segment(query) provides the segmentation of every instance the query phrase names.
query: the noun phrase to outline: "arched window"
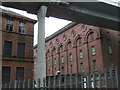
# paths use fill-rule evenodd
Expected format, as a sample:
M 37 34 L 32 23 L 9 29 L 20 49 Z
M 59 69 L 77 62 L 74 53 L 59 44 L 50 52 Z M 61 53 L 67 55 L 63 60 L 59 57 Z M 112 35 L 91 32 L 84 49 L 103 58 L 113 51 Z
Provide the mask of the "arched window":
M 82 38 L 80 36 L 77 40 L 77 46 L 82 45 Z
M 50 51 L 47 52 L 47 57 L 51 56 L 50 55 Z
M 70 49 L 72 48 L 72 43 L 70 41 L 67 46 L 69 50 Z
M 56 53 L 56 48 L 54 48 L 53 51 L 53 55 L 57 54 Z
M 63 52 L 64 51 L 63 46 L 62 44 L 60 47 L 60 52 Z
M 90 34 L 90 39 L 93 40 L 94 40 L 94 33 L 92 31 Z

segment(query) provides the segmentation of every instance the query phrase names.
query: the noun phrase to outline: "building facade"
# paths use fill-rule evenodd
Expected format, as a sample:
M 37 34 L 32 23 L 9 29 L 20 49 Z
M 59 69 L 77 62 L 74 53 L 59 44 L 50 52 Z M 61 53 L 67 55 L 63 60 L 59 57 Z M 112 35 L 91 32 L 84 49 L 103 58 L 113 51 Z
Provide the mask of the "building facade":
M 36 22 L 36 20 L 31 19 L 16 13 L 11 11 L 5 10 L 3 9 L 1 13 L 0 11 L 0 20 L 2 20 L 0 27 L 2 27 L 0 31 L 2 34 L 1 39 L 2 37 L 2 44 L 1 42 L 2 50 L 2 56 L 0 56 L 0 60 L 2 61 L 2 83 L 9 82 L 13 82 L 15 80 L 23 80 L 32 79 L 33 77 L 33 47 L 34 29 L 34 25 Z
M 110 66 L 115 66 L 119 67 L 120 65 L 120 64 L 118 61 L 120 49 L 120 32 L 108 29 L 83 24 L 79 24 L 72 22 L 58 31 L 51 35 L 45 39 L 46 41 L 45 45 L 46 49 L 46 70 L 47 76 L 51 76 L 55 75 L 57 71 L 60 71 L 60 74 L 80 73 L 86 73 L 91 72 L 94 70 L 101 70 L 103 73 L 104 69 L 104 68 L 108 68 Z M 37 46 L 35 46 L 34 49 L 34 57 L 35 61 L 34 66 L 36 67 L 37 48 Z M 34 73 L 34 77 L 36 77 L 36 73 Z M 35 70 L 33 71 L 36 71 L 36 68 L 34 68 Z

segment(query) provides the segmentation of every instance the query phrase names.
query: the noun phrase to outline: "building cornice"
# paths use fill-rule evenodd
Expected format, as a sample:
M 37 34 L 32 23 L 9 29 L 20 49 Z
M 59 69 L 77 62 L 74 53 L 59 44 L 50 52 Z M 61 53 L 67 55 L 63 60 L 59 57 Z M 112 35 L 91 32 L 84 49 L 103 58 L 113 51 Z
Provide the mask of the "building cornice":
M 72 22 L 71 23 L 67 25 L 61 29 L 57 31 L 51 35 L 45 38 L 45 43 L 56 37 L 65 32 L 71 28 L 77 25 L 78 24 L 80 23 Z M 37 48 L 37 43 L 34 47 L 33 45 L 34 49 Z
M 12 14 L 3 12 L 0 12 L 0 15 L 2 15 L 2 17 L 11 18 L 20 20 L 33 23 L 35 24 L 37 21 L 37 20 L 32 19 L 25 17 L 21 15 L 21 17 L 19 14 L 17 15 Z
M 56 37 L 65 32 L 71 28 L 78 24 L 79 23 L 73 22 L 71 22 L 71 23 L 67 25 L 61 29 L 51 35 L 47 37 L 46 36 L 45 42 L 47 42 Z

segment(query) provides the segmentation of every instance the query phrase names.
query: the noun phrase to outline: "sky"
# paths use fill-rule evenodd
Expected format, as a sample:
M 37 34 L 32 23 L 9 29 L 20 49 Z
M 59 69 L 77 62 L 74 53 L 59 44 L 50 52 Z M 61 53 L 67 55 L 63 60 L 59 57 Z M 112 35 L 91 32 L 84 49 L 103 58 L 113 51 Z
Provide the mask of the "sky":
M 49 36 L 63 27 L 70 23 L 72 21 L 69 21 L 61 19 L 51 17 L 47 18 L 46 16 L 45 21 L 45 37 L 48 37 Z M 37 44 L 37 37 L 38 27 L 38 23 L 36 23 L 34 27 L 34 45 Z
M 72 21 L 69 21 L 61 19 L 51 17 L 47 18 L 46 16 L 45 21 L 45 37 L 48 37 L 49 36 L 63 27 L 70 23 Z M 2 7 L 3 8 L 14 11 L 20 14 L 24 15 L 33 19 L 37 20 L 37 16 L 32 14 L 29 14 L 25 11 L 15 9 Z M 38 23 L 36 23 L 34 27 L 34 45 L 38 44 L 37 43 L 37 37 L 38 27 Z M 115 2 L 119 2 L 120 0 L 112 0 L 111 1 Z M 106 1 L 107 1 L 107 0 L 103 0 Z M 109 2 L 110 0 L 108 0 Z

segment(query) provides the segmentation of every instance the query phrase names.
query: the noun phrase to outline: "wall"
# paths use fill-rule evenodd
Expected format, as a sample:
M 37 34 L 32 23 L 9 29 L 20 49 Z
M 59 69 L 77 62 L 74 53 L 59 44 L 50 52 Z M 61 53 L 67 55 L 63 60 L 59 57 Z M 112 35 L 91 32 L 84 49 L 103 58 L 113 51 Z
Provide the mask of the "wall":
M 34 34 L 33 36 L 34 30 L 34 25 L 36 22 L 35 20 L 24 18 L 26 17 L 22 17 L 9 14 L 4 15 L 3 13 L 2 20 L 2 30 L 1 29 L 0 32 L 2 31 L 2 47 L 5 47 L 4 46 L 4 41 L 11 41 L 12 43 L 12 56 L 8 57 L 4 57 L 3 55 L 2 60 L 2 66 L 9 66 L 11 67 L 10 76 L 10 80 L 11 82 L 15 80 L 16 78 L 16 67 L 24 67 L 24 78 L 25 80 L 30 79 L 34 78 L 33 77 L 33 40 Z M 17 56 L 18 43 L 25 43 L 25 56 L 20 58 L 20 57 Z M 9 19 L 13 19 L 14 21 L 13 30 L 12 32 L 8 32 L 4 29 L 6 29 L 6 20 Z M 26 32 L 25 34 L 21 34 L 18 32 L 19 26 L 19 21 L 25 22 L 25 26 Z M 2 48 L 2 53 L 3 51 L 4 48 Z

